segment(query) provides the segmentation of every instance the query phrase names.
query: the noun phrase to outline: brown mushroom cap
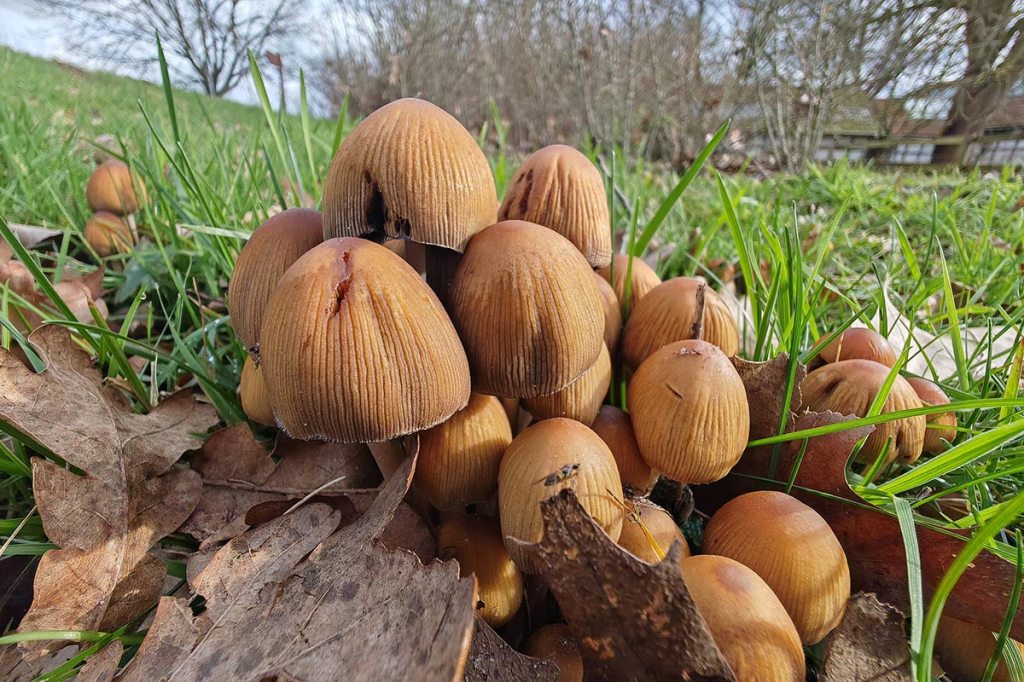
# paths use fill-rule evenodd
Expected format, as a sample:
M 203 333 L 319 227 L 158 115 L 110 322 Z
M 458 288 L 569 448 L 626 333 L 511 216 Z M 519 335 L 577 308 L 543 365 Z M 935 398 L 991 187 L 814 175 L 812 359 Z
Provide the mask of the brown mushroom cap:
M 566 238 L 549 229 L 522 221 L 504 221 L 486 228 L 472 239 L 461 261 L 450 291 L 450 309 L 469 356 L 476 390 L 493 395 L 525 398 L 554 393 L 575 381 L 596 362 L 601 348 L 604 323 L 600 297 L 587 262 Z
M 622 316 L 619 302 L 612 287 L 605 279 L 595 272 L 594 277 L 602 302 L 605 319 L 604 341 L 609 351 L 615 353 L 622 328 Z
M 582 682 L 584 675 L 584 668 L 581 655 L 578 646 L 572 637 L 567 624 L 549 624 L 539 628 L 532 633 L 524 645 L 523 653 L 532 657 L 552 661 L 559 669 L 558 682 Z
M 476 575 L 479 602 L 477 611 L 484 621 L 495 628 L 505 625 L 519 609 L 523 596 L 524 586 L 522 573 L 511 559 L 503 543 L 500 527 L 496 519 L 462 514 L 449 519 L 438 530 L 438 553 L 440 558 L 458 560 L 461 577 Z
M 383 246 L 358 238 L 339 238 L 317 245 L 296 261 L 281 278 L 268 302 L 260 335 L 261 366 L 278 422 L 293 438 L 375 443 L 437 425 L 468 404 L 470 392 L 469 367 L 459 338 L 437 298 L 407 263 Z
M 629 415 L 615 406 L 603 405 L 591 426 L 592 430 L 607 444 L 616 461 L 622 483 L 636 493 L 643 495 L 649 492 L 657 481 L 658 475 L 643 459 L 639 450 Z
M 726 556 L 739 562 L 756 572 L 768 585 L 786 608 L 804 644 L 813 645 L 820 641 L 840 623 L 850 596 L 850 575 L 846 556 L 837 538 L 824 519 L 811 508 L 790 495 L 775 491 L 759 491 L 738 496 L 719 509 L 705 528 L 703 549 L 705 553 Z
M 954 680 L 964 682 L 981 680 L 987 665 L 995 650 L 996 640 L 992 633 L 986 628 L 951 617 L 943 615 L 940 620 L 935 640 L 935 654 L 944 671 Z M 992 678 L 993 682 L 1012 682 L 1005 660 L 1001 660 Z M 1014 640 L 1008 640 L 1006 646 L 1015 646 L 1024 657 L 1024 645 Z
M 867 328 L 852 327 L 847 329 L 826 345 L 819 353 L 819 357 L 826 362 L 831 363 L 839 361 L 855 359 L 870 360 L 884 365 L 890 368 L 896 364 L 899 355 L 886 338 L 877 332 Z
M 105 257 L 117 252 L 122 253 L 130 251 L 135 242 L 135 237 L 129 225 L 118 215 L 105 211 L 97 211 L 87 221 L 83 231 L 83 235 L 85 239 L 99 256 Z
M 409 98 L 391 102 L 369 115 L 352 130 L 337 151 L 323 188 L 324 237 L 367 236 L 398 238 L 463 251 L 470 237 L 495 221 L 497 201 L 493 177 L 487 159 L 473 137 L 453 116 L 429 102 Z
M 512 430 L 501 402 L 497 398 L 472 392 L 468 405 L 440 424 L 419 434 L 420 446 L 414 479 L 417 488 L 431 504 L 439 509 L 452 509 L 489 500 L 497 490 L 498 472 L 501 459 L 512 438 Z
M 609 265 L 612 250 L 608 205 L 602 176 L 590 160 L 576 149 L 565 145 L 555 144 L 542 148 L 528 157 L 512 177 L 507 193 L 498 213 L 498 220 L 518 219 L 549 227 L 565 237 L 576 246 L 593 267 Z
M 596 362 L 581 377 L 565 388 L 548 395 L 524 399 L 521 404 L 537 420 L 555 417 L 566 417 L 590 426 L 596 417 L 610 385 L 612 373 L 612 365 L 607 347 L 602 345 Z
M 843 414 L 864 417 L 887 379 L 890 368 L 877 362 L 856 359 L 829 363 L 809 373 L 801 384 L 803 408 L 812 411 L 830 410 Z M 922 451 L 925 435 L 925 416 L 916 416 L 879 424 L 867 439 L 858 456 L 858 462 L 873 463 L 885 446 L 887 439 L 893 437 L 893 443 L 886 460 L 886 465 L 897 458 L 908 463 L 916 462 Z M 882 413 L 922 407 L 921 402 L 911 385 L 901 376 L 897 376 L 883 405 Z
M 614 458 L 603 441 L 587 427 L 576 421 L 563 418 L 554 418 L 541 421 L 527 428 L 512 441 L 501 462 L 498 489 L 501 526 L 510 554 L 523 571 L 534 572 L 528 556 L 512 539 L 530 543 L 538 542 L 544 534 L 540 503 L 566 488 L 573 489 L 582 506 L 614 541 L 618 538 L 622 523 L 621 509 L 612 498 L 621 499 L 622 488 Z M 578 467 L 569 477 L 558 477 L 559 473 L 574 465 Z
M 662 282 L 659 276 L 642 258 L 637 257 L 631 258 L 625 254 L 617 254 L 613 256 L 611 265 L 600 267 L 596 272 L 612 285 L 617 298 L 625 309 L 626 302 L 625 297 L 627 274 L 630 274 L 632 283 L 630 287 L 629 309 L 634 310 L 637 304 L 648 292 Z M 632 259 L 632 270 L 628 268 Z
M 644 562 L 657 564 L 661 559 L 651 543 L 652 538 L 662 553 L 667 554 L 675 542 L 681 543 L 682 559 L 691 555 L 687 540 L 669 513 L 657 505 L 642 499 L 637 499 L 626 503 L 634 505 L 639 517 L 639 522 L 627 516 L 624 520 L 618 541 L 618 545 Z M 650 539 L 645 532 L 644 527 L 650 534 Z
M 251 349 L 258 344 L 260 330 L 267 303 L 280 278 L 298 258 L 322 241 L 322 218 L 318 211 L 293 207 L 270 218 L 255 229 L 238 255 L 228 288 L 228 304 L 233 329 L 245 347 Z
M 719 348 L 702 340 L 684 340 L 662 347 L 645 360 L 631 377 L 628 393 L 630 414 L 640 453 L 649 465 L 674 480 L 685 483 L 709 483 L 723 478 L 737 462 L 746 446 L 749 434 L 749 410 L 744 385 L 731 362 Z
M 681 566 L 684 581 L 697 607 L 707 624 L 715 641 L 738 680 L 742 682 L 802 682 L 805 678 L 805 659 L 799 636 L 786 610 L 768 585 L 751 569 L 727 557 L 707 555 L 683 558 Z
M 249 419 L 256 423 L 268 426 L 275 426 L 273 412 L 268 392 L 263 379 L 262 372 L 250 355 L 245 357 L 240 379 L 239 390 L 240 401 L 243 411 Z
M 136 212 L 149 201 L 146 189 L 141 179 L 134 175 L 125 163 L 116 159 L 110 159 L 96 168 L 88 180 L 86 191 L 88 206 L 95 212 L 104 211 L 120 215 L 125 215 Z
M 933 454 L 943 451 L 948 447 L 946 443 L 952 443 L 956 436 L 957 416 L 955 411 L 926 415 L 926 428 L 924 440 L 923 452 Z M 926 379 L 914 377 L 906 379 L 925 406 L 932 406 L 949 404 L 950 400 L 943 390 L 935 383 Z

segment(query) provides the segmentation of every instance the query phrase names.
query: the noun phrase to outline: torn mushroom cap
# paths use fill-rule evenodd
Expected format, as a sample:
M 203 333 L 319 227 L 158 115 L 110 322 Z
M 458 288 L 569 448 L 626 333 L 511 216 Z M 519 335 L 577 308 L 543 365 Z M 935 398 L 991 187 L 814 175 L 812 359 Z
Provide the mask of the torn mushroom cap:
M 923 452 L 930 454 L 941 452 L 948 447 L 947 443 L 952 443 L 956 437 L 957 417 L 955 411 L 926 415 L 926 429 L 924 439 Z M 949 398 L 939 386 L 927 379 L 914 377 L 906 379 L 925 406 L 945 405 L 950 402 Z
M 584 667 L 578 645 L 572 636 L 567 625 L 559 623 L 542 626 L 533 632 L 527 640 L 522 651 L 528 656 L 553 662 L 559 669 L 558 682 L 582 682 L 584 675 Z
M 669 513 L 660 507 L 641 498 L 625 502 L 633 506 L 637 513 L 637 518 L 625 516 L 618 542 L 619 546 L 643 561 L 653 564 L 659 563 L 662 559 L 658 552 L 667 555 L 673 544 L 679 541 L 682 551 L 681 557 L 690 556 L 689 546 L 685 537 Z M 652 545 L 652 541 L 657 544 L 657 549 Z
M 677 277 L 663 282 L 647 293 L 631 312 L 622 335 L 621 354 L 627 367 L 636 368 L 654 351 L 670 342 L 688 339 L 702 339 L 722 349 L 727 356 L 734 356 L 739 350 L 739 335 L 730 310 L 720 296 L 709 287 L 703 277 Z
M 610 385 L 612 373 L 612 365 L 607 347 L 602 345 L 596 362 L 581 377 L 565 388 L 548 395 L 525 399 L 521 402 L 534 419 L 539 420 L 555 417 L 566 417 L 590 426 L 596 417 Z
M 681 563 L 682 574 L 687 587 L 714 640 L 738 680 L 764 682 L 802 682 L 805 678 L 805 658 L 799 635 L 785 608 L 771 589 L 753 570 L 725 556 L 701 555 L 683 559 Z
M 614 458 L 603 441 L 587 427 L 577 421 L 561 418 L 542 420 L 529 427 L 513 439 L 501 462 L 498 487 L 500 520 L 507 548 L 515 561 L 525 572 L 534 572 L 528 554 L 514 540 L 529 543 L 539 542 L 543 535 L 541 502 L 567 488 L 572 489 L 583 507 L 614 541 L 618 538 L 622 523 L 621 509 L 613 498 L 621 499 L 622 488 Z
M 419 434 L 420 447 L 414 480 L 416 487 L 433 506 L 439 509 L 452 509 L 486 501 L 493 496 L 497 489 L 498 471 L 502 455 L 512 440 L 512 430 L 503 406 L 497 398 L 473 392 L 467 406 L 440 424 Z
M 87 221 L 83 231 L 83 236 L 97 254 L 102 257 L 106 257 L 116 252 L 121 253 L 128 252 L 136 241 L 130 226 L 118 215 L 105 211 L 97 211 Z
M 513 176 L 498 215 L 499 220 L 516 219 L 528 221 L 551 228 L 571 241 L 593 267 L 609 265 L 612 251 L 607 197 L 601 174 L 591 161 L 576 149 L 556 143 L 540 149 L 527 158 Z
M 646 494 L 652 489 L 658 478 L 658 473 L 649 466 L 642 458 L 638 447 L 629 415 L 615 406 L 603 405 L 591 426 L 592 430 L 607 444 L 616 461 L 622 483 L 641 495 Z
M 748 405 L 744 386 L 734 366 L 719 348 L 702 340 L 684 340 L 662 347 L 645 360 L 631 377 L 628 393 L 630 415 L 641 456 L 650 466 L 677 482 L 698 484 L 713 482 L 725 476 L 738 461 L 747 444 L 750 422 Z
M 853 327 L 847 329 L 826 345 L 819 353 L 819 357 L 826 362 L 831 363 L 844 360 L 858 359 L 874 361 L 891 368 L 897 363 L 897 353 L 887 339 L 877 332 L 867 328 Z
M 490 167 L 484 154 L 473 137 L 454 117 L 431 103 L 417 99 L 401 99 L 381 107 L 357 125 L 338 148 L 324 186 L 324 237 L 366 236 L 398 238 L 463 251 L 470 237 L 496 220 L 496 191 Z
M 88 206 L 95 212 L 104 211 L 120 215 L 126 215 L 138 211 L 148 200 L 146 189 L 141 179 L 134 175 L 126 164 L 120 160 L 110 159 L 96 168 L 88 180 L 86 191 Z
M 435 426 L 466 405 L 470 394 L 469 367 L 458 336 L 437 298 L 410 266 L 386 247 L 358 238 L 330 239 L 307 252 L 282 276 L 268 302 L 260 335 L 261 366 L 279 425 L 295 438 L 334 440 L 344 442 L 378 442 Z
M 461 514 L 448 520 L 438 529 L 438 543 L 439 558 L 458 560 L 461 577 L 476 575 L 478 595 L 477 613 L 492 627 L 498 628 L 506 624 L 517 612 L 522 601 L 524 590 L 523 576 L 509 555 L 504 545 L 500 527 L 497 520 L 486 517 Z
M 472 239 L 461 261 L 450 290 L 449 308 L 469 355 L 476 390 L 501 397 L 527 398 L 554 393 L 575 381 L 595 363 L 601 348 L 604 323 L 600 296 L 586 260 L 564 237 L 547 228 L 521 221 L 504 221 L 486 228 Z
M 792 496 L 776 491 L 759 491 L 738 496 L 719 509 L 705 528 L 703 549 L 705 553 L 729 557 L 750 568 L 764 580 L 784 605 L 805 645 L 813 645 L 825 638 L 842 620 L 850 595 L 850 573 L 845 553 L 831 528 L 818 513 Z
M 632 283 L 630 287 L 629 310 L 633 310 L 637 304 L 648 292 L 662 282 L 657 274 L 642 258 L 636 257 L 631 258 L 624 254 L 615 254 L 609 266 L 603 266 L 597 270 L 598 274 L 611 284 L 623 310 L 626 310 L 626 291 L 627 273 Z M 630 260 L 633 264 L 630 269 Z
M 876 396 L 886 382 L 890 368 L 877 362 L 857 359 L 829 363 L 809 373 L 801 384 L 802 408 L 812 411 L 830 410 L 845 415 L 866 416 Z M 898 458 L 903 462 L 912 463 L 921 455 L 925 436 L 926 417 L 916 416 L 878 424 L 864 444 L 857 458 L 861 463 L 872 463 L 882 451 L 888 439 L 893 438 L 893 443 L 884 462 L 885 466 Z M 886 413 L 922 407 L 921 402 L 911 385 L 901 376 L 896 376 L 880 412 Z
M 995 650 L 996 640 L 991 631 L 984 627 L 948 616 L 943 615 L 940 620 L 935 640 L 935 654 L 944 671 L 955 680 L 982 680 L 986 667 Z M 1001 660 L 992 678 L 993 682 L 1012 682 L 1005 660 Z M 1016 647 L 1024 657 L 1024 645 L 1011 639 L 1006 642 L 1007 647 Z
M 595 272 L 594 277 L 602 302 L 604 312 L 605 324 L 604 337 L 605 343 L 610 353 L 615 354 L 619 338 L 622 328 L 622 315 L 619 302 L 612 287 L 605 279 Z
M 318 211 L 300 208 L 292 208 L 269 218 L 252 233 L 237 258 L 228 289 L 228 304 L 233 329 L 246 348 L 250 350 L 257 346 L 265 309 L 272 293 L 281 277 L 296 260 L 322 241 L 322 218 Z
M 275 422 L 268 392 L 265 385 L 262 372 L 251 356 L 246 356 L 241 375 L 239 387 L 240 400 L 243 411 L 249 419 L 256 423 L 268 426 L 274 426 Z

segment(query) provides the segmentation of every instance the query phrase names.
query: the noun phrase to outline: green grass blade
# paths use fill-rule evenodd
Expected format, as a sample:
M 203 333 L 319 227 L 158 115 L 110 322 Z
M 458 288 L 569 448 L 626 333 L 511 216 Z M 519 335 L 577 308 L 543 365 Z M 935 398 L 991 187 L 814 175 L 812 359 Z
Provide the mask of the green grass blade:
M 900 497 L 893 497 L 892 502 L 895 510 L 904 544 L 908 581 L 908 594 L 910 606 L 910 622 L 911 672 L 912 676 L 916 675 L 917 655 L 921 648 L 923 615 L 925 610 L 922 582 L 922 571 L 920 554 L 913 512 L 909 503 Z

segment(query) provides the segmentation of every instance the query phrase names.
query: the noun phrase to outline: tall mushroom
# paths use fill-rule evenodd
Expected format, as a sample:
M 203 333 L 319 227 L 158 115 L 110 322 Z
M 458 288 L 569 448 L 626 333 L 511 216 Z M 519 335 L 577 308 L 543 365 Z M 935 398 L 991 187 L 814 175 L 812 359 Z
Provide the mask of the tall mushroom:
M 926 415 L 926 428 L 923 448 L 923 452 L 933 454 L 943 451 L 947 447 L 946 443 L 952 443 L 957 434 L 957 415 L 955 411 Z M 923 378 L 916 377 L 906 379 L 925 406 L 945 405 L 950 403 L 949 397 L 936 383 Z
M 628 309 L 633 310 L 637 304 L 648 292 L 662 282 L 655 271 L 640 257 L 631 257 L 625 254 L 616 254 L 609 265 L 601 267 L 596 272 L 611 284 L 620 303 L 625 312 L 628 303 Z M 630 281 L 628 302 L 626 296 L 627 281 Z
M 824 362 L 832 363 L 844 360 L 856 359 L 869 360 L 879 363 L 891 368 L 897 363 L 898 355 L 896 351 L 885 337 L 873 330 L 861 327 L 850 327 L 838 335 L 822 348 L 817 357 Z
M 121 216 L 105 211 L 97 211 L 87 220 L 82 235 L 99 256 L 106 257 L 116 252 L 121 253 L 129 251 L 135 242 L 135 237 L 130 226 Z
M 246 356 L 244 361 L 239 384 L 239 395 L 242 408 L 247 417 L 254 422 L 267 426 L 273 426 L 275 422 L 268 392 L 260 369 L 251 356 Z
M 617 350 L 620 334 L 622 330 L 622 314 L 620 304 L 614 290 L 605 279 L 595 272 L 594 277 L 603 305 L 605 320 L 604 340 L 610 353 L 615 354 Z
M 602 346 L 596 362 L 578 379 L 566 387 L 552 394 L 524 399 L 521 404 L 537 420 L 555 417 L 566 417 L 590 426 L 594 420 L 608 391 L 612 375 L 612 366 L 607 346 Z
M 643 460 L 637 444 L 630 416 L 616 406 L 604 405 L 591 425 L 592 430 L 607 444 L 615 459 L 623 485 L 629 487 L 634 493 L 645 495 L 652 489 L 658 478 L 658 473 Z
M 104 211 L 122 216 L 136 212 L 149 201 L 145 186 L 139 177 L 132 173 L 128 165 L 118 159 L 110 159 L 96 168 L 88 180 L 86 191 L 88 205 L 95 212 Z

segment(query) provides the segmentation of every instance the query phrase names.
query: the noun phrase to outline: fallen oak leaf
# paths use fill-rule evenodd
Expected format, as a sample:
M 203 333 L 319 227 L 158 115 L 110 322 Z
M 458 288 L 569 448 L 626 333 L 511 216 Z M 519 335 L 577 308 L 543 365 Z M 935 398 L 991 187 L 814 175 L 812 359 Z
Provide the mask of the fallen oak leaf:
M 516 651 L 477 615 L 474 620 L 474 633 L 463 680 L 467 682 L 556 682 L 559 678 L 559 669 L 553 662 L 524 655 Z
M 123 644 L 118 640 L 113 640 L 102 649 L 89 657 L 78 671 L 75 682 L 109 682 L 113 680 L 120 667 L 120 660 L 123 654 Z
M 881 603 L 874 594 L 858 593 L 851 598 L 842 621 L 826 640 L 820 678 L 824 682 L 859 682 L 865 680 L 876 682 L 911 682 L 909 650 L 905 628 L 905 616 L 894 607 Z

